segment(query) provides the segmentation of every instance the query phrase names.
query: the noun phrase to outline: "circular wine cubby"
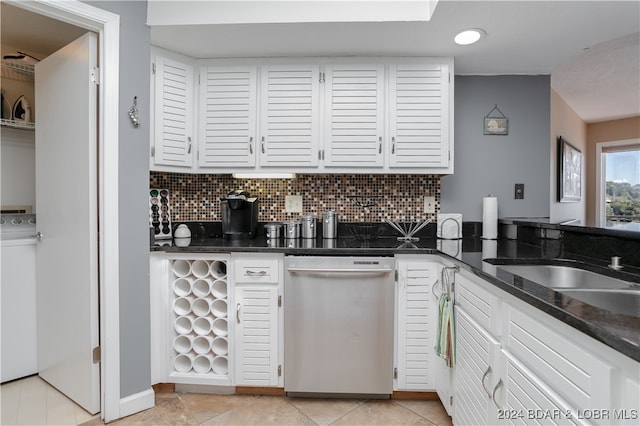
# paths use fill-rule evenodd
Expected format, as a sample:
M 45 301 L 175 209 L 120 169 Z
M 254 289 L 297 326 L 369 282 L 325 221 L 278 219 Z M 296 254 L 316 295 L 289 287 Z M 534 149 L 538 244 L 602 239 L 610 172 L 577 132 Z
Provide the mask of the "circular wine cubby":
M 227 260 L 214 259 L 210 260 L 197 259 L 193 260 L 173 259 L 170 264 L 171 306 L 173 316 L 174 334 L 170 341 L 170 348 L 173 372 L 196 377 L 205 377 L 228 376 L 229 343 L 228 338 L 228 293 Z

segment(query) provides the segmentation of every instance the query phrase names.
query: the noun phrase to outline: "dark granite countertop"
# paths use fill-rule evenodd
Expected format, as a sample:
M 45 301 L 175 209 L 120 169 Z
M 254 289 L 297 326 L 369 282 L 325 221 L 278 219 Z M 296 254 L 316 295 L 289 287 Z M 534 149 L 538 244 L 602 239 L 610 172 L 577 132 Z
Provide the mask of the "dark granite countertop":
M 487 241 L 474 236 L 460 240 L 439 240 L 434 238 L 435 231 L 430 224 L 416 242 L 399 242 L 393 234 L 385 233 L 376 239 L 364 240 L 346 232 L 339 232 L 340 237 L 331 241 L 319 237 L 314 240 L 297 239 L 292 241 L 283 239 L 274 242 L 266 240 L 262 231 L 254 240 L 225 240 L 214 230 L 208 229 L 192 230 L 193 237 L 188 247 L 178 247 L 171 241 L 158 241 L 151 246 L 151 251 L 163 251 L 169 253 L 222 253 L 237 252 L 282 253 L 286 255 L 351 256 L 369 255 L 374 256 L 390 256 L 396 254 L 438 254 L 446 256 L 462 268 L 531 305 L 637 361 L 640 361 L 640 306 L 638 316 L 617 314 L 585 303 L 508 272 L 496 265 L 482 260 L 488 258 L 499 259 L 498 263 L 564 264 L 623 279 L 640 288 L 640 268 L 626 267 L 623 272 L 610 269 L 605 261 L 569 254 L 558 247 L 560 241 L 549 241 L 539 246 L 506 239 Z M 477 235 L 473 230 L 462 235 Z

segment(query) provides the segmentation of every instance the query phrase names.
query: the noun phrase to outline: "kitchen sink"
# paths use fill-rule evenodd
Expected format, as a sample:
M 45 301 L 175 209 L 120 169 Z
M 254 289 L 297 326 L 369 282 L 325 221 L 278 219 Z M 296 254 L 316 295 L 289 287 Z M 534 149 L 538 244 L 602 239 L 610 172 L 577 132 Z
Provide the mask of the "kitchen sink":
M 496 265 L 501 269 L 513 274 L 547 287 L 560 291 L 563 289 L 628 289 L 632 283 L 615 278 L 585 270 L 568 266 L 548 265 Z
M 581 301 L 590 305 L 604 309 L 617 314 L 636 316 L 640 316 L 640 290 L 636 289 L 566 289 L 555 289 L 559 292 L 570 297 Z

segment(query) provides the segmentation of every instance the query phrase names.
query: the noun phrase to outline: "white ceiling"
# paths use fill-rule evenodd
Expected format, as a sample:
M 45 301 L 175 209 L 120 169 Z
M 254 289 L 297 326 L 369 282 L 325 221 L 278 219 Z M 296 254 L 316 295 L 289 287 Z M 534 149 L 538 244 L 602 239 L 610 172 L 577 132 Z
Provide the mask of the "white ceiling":
M 551 74 L 551 85 L 586 122 L 593 122 L 640 115 L 640 1 L 472 1 L 440 0 L 430 22 L 326 22 L 151 26 L 152 44 L 196 58 L 235 57 L 308 56 L 360 55 L 365 56 L 451 56 L 455 58 L 455 71 L 457 75 Z M 41 18 L 2 3 L 2 45 L 12 46 L 16 49 L 47 55 L 77 36 L 79 29 Z M 470 46 L 456 46 L 452 40 L 457 31 L 470 27 L 483 29 L 487 36 L 477 44 Z

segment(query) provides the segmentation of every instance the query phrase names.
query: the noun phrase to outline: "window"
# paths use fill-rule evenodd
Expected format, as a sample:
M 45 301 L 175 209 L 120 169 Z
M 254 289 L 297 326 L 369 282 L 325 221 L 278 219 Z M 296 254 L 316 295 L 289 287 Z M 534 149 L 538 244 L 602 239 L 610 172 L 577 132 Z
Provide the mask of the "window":
M 599 224 L 607 228 L 640 231 L 640 144 L 637 140 L 630 141 L 613 142 L 598 144 L 597 148 L 600 165 L 600 173 L 598 197 Z

